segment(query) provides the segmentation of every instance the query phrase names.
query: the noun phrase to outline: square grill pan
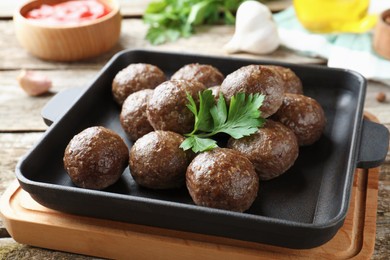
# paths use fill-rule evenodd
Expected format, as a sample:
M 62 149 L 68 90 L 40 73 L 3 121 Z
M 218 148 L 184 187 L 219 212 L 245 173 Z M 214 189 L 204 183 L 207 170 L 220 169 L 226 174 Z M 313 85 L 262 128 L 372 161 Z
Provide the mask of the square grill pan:
M 384 160 L 387 152 L 389 133 L 383 125 L 363 120 L 363 110 L 366 87 L 366 81 L 360 74 L 350 71 L 317 66 L 307 66 L 268 61 L 251 60 L 225 57 L 217 57 L 150 51 L 137 49 L 123 51 L 114 56 L 102 69 L 90 85 L 82 89 L 72 89 L 66 92 L 60 93 L 51 100 L 42 112 L 45 122 L 51 125 L 42 138 L 18 163 L 15 171 L 20 184 L 36 201 L 47 207 L 68 213 L 197 233 L 219 236 L 292 248 L 310 248 L 321 245 L 331 239 L 342 225 L 347 212 L 355 167 L 368 168 L 379 166 Z M 132 63 L 151 63 L 159 67 L 169 76 L 185 64 L 194 63 L 209 64 L 218 68 L 225 76 L 243 66 L 251 64 L 268 64 L 285 66 L 293 70 L 302 79 L 305 95 L 315 98 L 323 106 L 327 119 L 327 124 L 321 139 L 312 146 L 300 148 L 299 156 L 294 166 L 281 176 L 275 179 L 261 183 L 258 197 L 250 209 L 243 213 L 203 207 L 194 205 L 185 187 L 177 190 L 154 191 L 137 186 L 127 168 L 118 182 L 105 190 L 100 191 L 77 188 L 71 181 L 64 169 L 62 160 L 65 148 L 72 137 L 87 127 L 100 125 L 114 130 L 126 140 L 130 148 L 132 144 L 120 126 L 119 118 L 120 108 L 114 101 L 111 92 L 111 83 L 117 72 Z

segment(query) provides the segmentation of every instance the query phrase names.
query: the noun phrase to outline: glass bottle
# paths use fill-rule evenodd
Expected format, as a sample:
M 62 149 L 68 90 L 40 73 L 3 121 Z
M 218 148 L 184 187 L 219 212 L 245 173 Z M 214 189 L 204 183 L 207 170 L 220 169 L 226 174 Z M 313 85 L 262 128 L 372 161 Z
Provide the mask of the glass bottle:
M 368 11 L 370 0 L 293 0 L 295 11 L 298 19 L 305 28 L 310 31 L 319 33 L 342 32 L 346 32 L 359 33 L 368 31 L 375 25 L 377 18 L 375 15 L 369 15 Z

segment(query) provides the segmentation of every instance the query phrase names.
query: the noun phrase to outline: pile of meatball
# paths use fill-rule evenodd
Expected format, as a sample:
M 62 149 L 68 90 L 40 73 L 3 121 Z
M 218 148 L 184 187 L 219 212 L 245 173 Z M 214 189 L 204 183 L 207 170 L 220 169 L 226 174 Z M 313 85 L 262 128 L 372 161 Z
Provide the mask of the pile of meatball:
M 114 100 L 121 106 L 120 121 L 122 127 L 133 144 L 130 150 L 121 137 L 111 130 L 100 126 L 91 127 L 78 134 L 69 142 L 64 155 L 64 166 L 74 184 L 80 187 L 91 189 L 103 189 L 115 183 L 129 165 L 131 175 L 137 184 L 148 189 L 172 189 L 186 186 L 191 197 L 196 205 L 243 212 L 250 208 L 257 196 L 260 182 L 275 178 L 286 172 L 294 163 L 299 153 L 299 147 L 314 144 L 321 136 L 327 120 L 320 104 L 312 98 L 304 95 L 301 80 L 291 69 L 279 66 L 263 65 L 249 65 L 240 68 L 225 77 L 218 69 L 210 65 L 193 63 L 185 65 L 168 78 L 161 69 L 152 64 L 134 63 L 118 72 L 112 83 L 112 92 Z M 206 89 L 211 89 L 216 101 L 221 93 L 228 103 L 237 92 L 265 94 L 264 104 L 260 107 L 261 115 L 266 121 L 254 134 L 237 140 L 232 138 L 226 140 L 226 146 L 197 154 L 190 150 L 184 151 L 179 145 L 186 139 L 183 135 L 192 131 L 194 126 L 194 115 L 187 107 L 187 92 L 199 103 L 198 93 Z

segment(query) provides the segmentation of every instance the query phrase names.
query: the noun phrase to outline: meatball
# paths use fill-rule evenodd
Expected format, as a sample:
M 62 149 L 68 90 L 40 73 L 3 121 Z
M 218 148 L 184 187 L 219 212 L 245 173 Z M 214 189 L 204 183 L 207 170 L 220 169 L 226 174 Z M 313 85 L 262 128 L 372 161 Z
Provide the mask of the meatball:
M 303 94 L 303 88 L 302 83 L 299 77 L 290 69 L 285 67 L 279 66 L 268 66 L 271 67 L 277 73 L 279 74 L 282 79 L 285 93 Z
M 187 188 L 195 204 L 202 206 L 224 209 L 233 211 L 242 212 L 249 209 L 257 196 L 259 185 L 259 179 L 255 171 L 252 163 L 244 156 L 238 152 L 227 148 L 218 148 L 213 150 L 202 153 L 196 156 L 189 166 L 186 173 L 186 182 Z
M 120 177 L 125 169 L 128 165 L 129 155 L 129 151 L 125 143 L 120 136 L 111 130 L 100 126 L 94 126 L 86 129 L 73 137 L 67 146 L 65 152 L 63 159 L 65 168 L 73 183 L 77 186 L 89 189 L 103 189 L 115 183 Z
M 237 150 L 246 156 L 253 164 L 257 173 L 259 176 L 260 180 L 268 180 L 279 176 L 288 170 L 294 163 L 298 156 L 299 148 L 296 136 L 289 128 L 278 122 L 267 119 L 263 127 L 259 128 L 257 132 L 251 135 L 237 140 L 232 138 L 229 139 L 227 147 Z
M 144 89 L 153 89 L 160 84 L 166 80 L 166 77 L 162 70 L 155 66 L 150 64 L 139 63 L 131 64 L 117 73 L 112 83 L 112 92 L 115 100 L 118 104 L 122 105 L 125 99 L 131 94 L 137 91 Z
M 130 151 L 130 156 L 129 165 L 131 174 L 136 182 L 141 186 L 153 189 L 160 189 L 177 188 L 183 186 L 185 182 L 185 175 L 186 169 L 193 157 L 193 153 L 190 151 L 184 151 L 179 146 L 184 141 L 184 137 L 176 133 L 168 131 L 153 131 L 140 138 L 135 142 Z
M 146 111 L 148 99 L 150 98 L 153 93 L 153 89 L 145 89 L 136 92 L 127 97 L 127 98 L 123 104 L 120 115 L 120 122 L 122 127 L 126 133 L 130 140 L 134 141 L 146 134 L 154 130 L 148 121 Z
M 158 86 L 149 100 L 147 106 L 147 116 L 150 123 L 155 130 L 162 130 L 171 131 L 182 134 L 191 132 L 194 125 L 194 115 L 187 107 L 188 102 L 187 97 L 188 92 L 198 104 L 198 92 L 204 90 L 205 86 L 201 83 L 196 81 L 174 80 L 171 80 L 163 83 Z
M 266 118 L 275 113 L 281 105 L 283 97 L 284 91 L 283 83 L 281 77 L 272 69 L 266 66 L 258 65 L 247 65 L 249 66 L 244 66 L 228 75 L 222 83 L 220 90 L 228 101 L 232 98 L 231 97 L 240 92 L 249 93 L 260 93 L 266 96 L 265 97 L 263 104 L 260 108 L 261 114 L 262 117 Z
M 326 119 L 325 114 L 320 104 L 314 99 L 307 96 L 296 94 L 288 94 L 286 93 L 284 97 L 282 105 L 274 116 L 273 118 L 290 128 L 294 132 L 297 137 L 299 145 L 302 146 L 310 145 L 317 141 L 321 136 L 326 124 Z
M 224 78 L 223 74 L 216 68 L 210 65 L 207 65 L 195 63 L 193 64 L 188 64 L 184 66 L 172 75 L 171 79 L 178 80 L 193 80 L 198 81 L 202 83 L 207 87 L 212 87 L 221 84 Z

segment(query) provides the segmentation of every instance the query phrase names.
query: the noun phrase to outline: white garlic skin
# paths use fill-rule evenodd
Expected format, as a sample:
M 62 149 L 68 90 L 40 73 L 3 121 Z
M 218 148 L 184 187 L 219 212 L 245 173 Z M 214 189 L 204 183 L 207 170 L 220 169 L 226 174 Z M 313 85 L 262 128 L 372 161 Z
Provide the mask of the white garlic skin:
M 48 92 L 49 90 L 52 86 L 52 81 L 47 77 L 37 72 L 26 70 L 22 70 L 20 74 L 18 75 L 17 80 L 20 86 L 28 95 L 33 96 L 38 96 Z
M 224 46 L 224 50 L 228 53 L 246 52 L 256 54 L 268 54 L 273 52 L 280 46 L 280 40 L 276 25 L 272 18 L 272 14 L 268 7 L 256 1 L 244 1 L 239 7 L 236 14 L 236 21 L 235 32 L 231 40 Z

